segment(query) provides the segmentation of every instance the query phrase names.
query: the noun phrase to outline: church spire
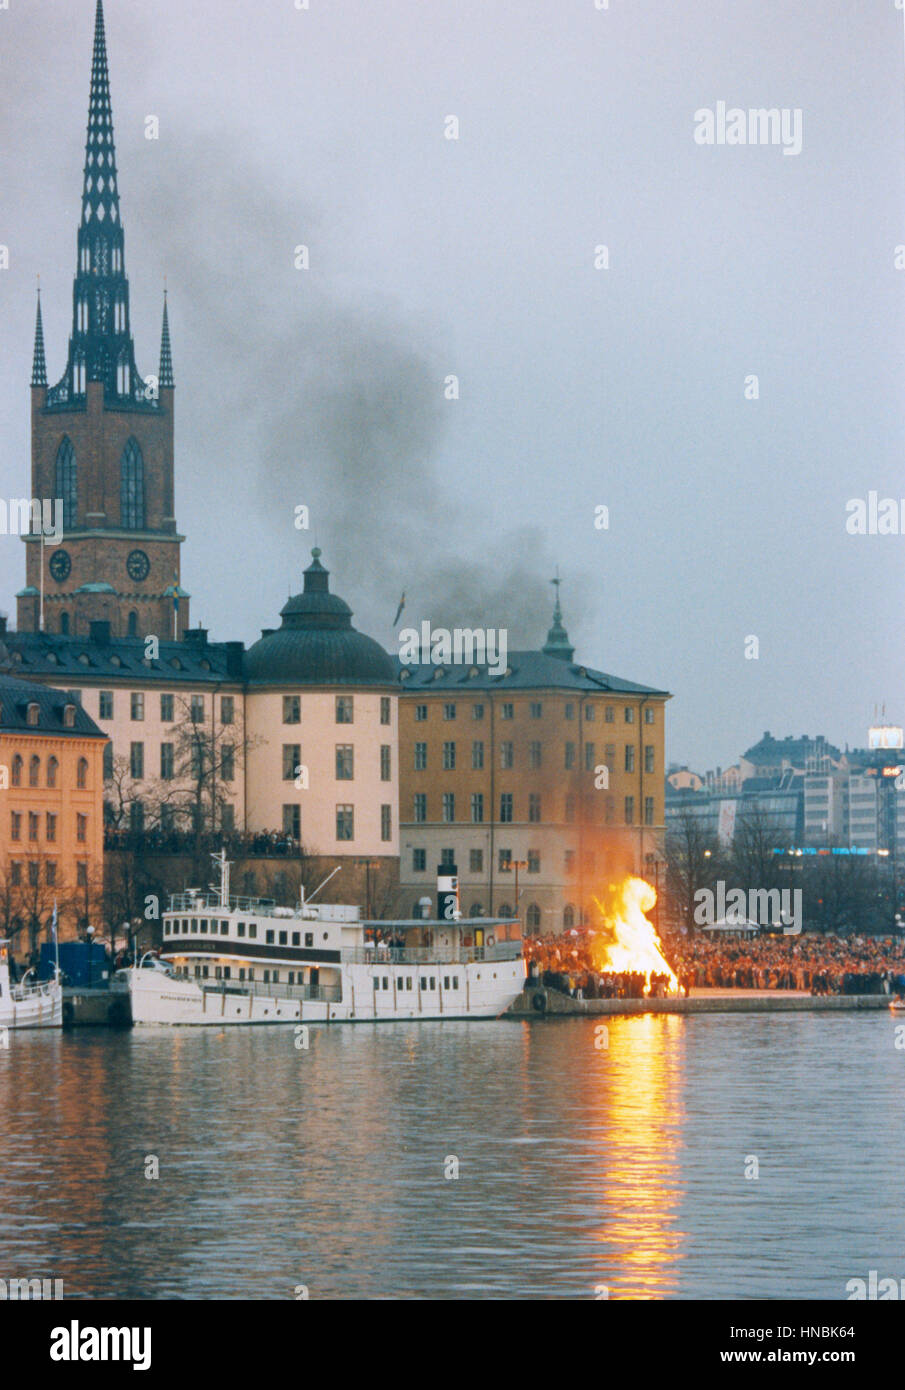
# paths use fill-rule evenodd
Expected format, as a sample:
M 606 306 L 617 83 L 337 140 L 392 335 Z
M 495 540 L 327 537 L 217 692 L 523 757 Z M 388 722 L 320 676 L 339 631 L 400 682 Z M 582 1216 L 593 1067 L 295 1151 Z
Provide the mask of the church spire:
M 116 225 L 119 220 L 119 198 L 117 184 L 112 112 L 102 0 L 97 0 L 90 92 L 83 193 L 83 223 L 96 219 L 102 223 L 107 220 Z
M 164 298 L 158 382 L 160 388 L 174 388 L 174 383 L 167 305 L 167 291 L 164 289 Z
M 559 595 L 560 581 L 557 568 L 556 577 L 550 581 L 556 588 L 556 596 L 553 619 L 553 623 L 548 633 L 546 642 L 542 650 L 545 654 L 571 663 L 575 648 L 569 643 L 568 635 L 563 624 Z
M 129 288 L 124 266 L 124 242 L 120 210 L 103 6 L 102 0 L 97 0 L 90 86 L 81 213 L 77 241 L 77 263 L 73 294 L 73 320 L 66 371 L 61 381 L 48 392 L 48 405 L 54 407 L 85 401 L 88 383 L 97 382 L 103 384 L 105 401 L 121 409 L 127 403 L 134 408 L 157 408 L 136 368 L 129 313 Z
M 40 295 L 40 289 L 38 287 L 32 375 L 31 386 L 47 386 L 47 380 L 44 342 Z

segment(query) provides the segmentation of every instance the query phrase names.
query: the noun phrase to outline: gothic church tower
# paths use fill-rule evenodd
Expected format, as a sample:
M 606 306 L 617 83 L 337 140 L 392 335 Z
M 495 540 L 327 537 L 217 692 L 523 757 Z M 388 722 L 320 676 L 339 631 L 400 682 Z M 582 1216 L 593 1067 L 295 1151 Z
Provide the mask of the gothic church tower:
M 48 388 L 41 308 L 38 301 L 31 387 L 32 498 L 61 499 L 63 538 L 59 544 L 42 544 L 40 534 L 26 535 L 26 588 L 18 593 L 17 628 L 24 632 L 42 628 L 46 631 L 88 637 L 92 620 L 109 621 L 111 636 L 182 636 L 189 623 L 188 597 L 179 587 L 181 535 L 177 534 L 174 513 L 174 382 L 165 298 L 158 377 L 142 378 L 135 366 L 117 177 L 102 0 L 97 0 L 82 203 L 73 294 L 73 319 L 65 372 L 57 384 Z

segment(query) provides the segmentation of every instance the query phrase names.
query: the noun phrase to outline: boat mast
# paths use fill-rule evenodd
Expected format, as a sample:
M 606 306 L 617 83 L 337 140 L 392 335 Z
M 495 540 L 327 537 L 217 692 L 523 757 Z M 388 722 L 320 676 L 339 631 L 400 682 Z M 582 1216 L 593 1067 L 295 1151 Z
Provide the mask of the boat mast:
M 230 871 L 231 861 L 226 860 L 226 852 L 224 848 L 217 854 L 210 854 L 219 876 L 219 883 L 210 884 L 211 890 L 219 894 L 219 906 L 225 910 L 229 910 L 229 893 Z

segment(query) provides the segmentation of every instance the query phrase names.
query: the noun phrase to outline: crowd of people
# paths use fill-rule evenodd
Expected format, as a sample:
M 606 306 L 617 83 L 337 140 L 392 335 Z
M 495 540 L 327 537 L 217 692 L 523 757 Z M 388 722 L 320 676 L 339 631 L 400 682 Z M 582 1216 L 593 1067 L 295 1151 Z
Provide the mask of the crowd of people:
M 138 850 L 148 853 L 189 853 L 206 850 L 216 853 L 222 848 L 235 858 L 250 856 L 267 857 L 298 857 L 301 850 L 300 841 L 282 831 L 238 832 L 219 832 L 215 835 L 207 834 L 197 835 L 189 830 L 156 827 L 140 830 L 108 826 L 104 833 L 104 847 L 108 850 Z
M 664 933 L 662 944 L 666 960 L 676 974 L 683 995 L 695 988 L 794 990 L 815 994 L 880 993 L 900 994 L 905 990 L 905 941 L 889 937 L 851 937 L 815 935 L 760 935 L 745 940 L 697 932 L 692 935 Z M 653 974 L 646 992 L 646 976 L 638 972 L 615 972 L 606 968 L 606 950 L 603 937 L 593 932 L 568 931 L 558 936 L 527 939 L 524 946 L 530 974 L 547 986 L 583 998 L 635 998 L 669 992 L 669 975 Z

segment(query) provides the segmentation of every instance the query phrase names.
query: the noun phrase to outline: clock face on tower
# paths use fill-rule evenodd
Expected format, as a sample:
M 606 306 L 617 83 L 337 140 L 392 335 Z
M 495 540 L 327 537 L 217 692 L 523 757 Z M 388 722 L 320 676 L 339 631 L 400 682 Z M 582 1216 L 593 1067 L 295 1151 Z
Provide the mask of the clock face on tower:
M 150 565 L 148 557 L 144 551 L 136 549 L 129 554 L 126 565 L 129 576 L 134 582 L 140 582 L 146 579 L 149 573 Z
M 56 549 L 49 562 L 49 567 L 52 577 L 59 583 L 65 582 L 71 571 L 71 560 L 68 552 L 62 549 Z

